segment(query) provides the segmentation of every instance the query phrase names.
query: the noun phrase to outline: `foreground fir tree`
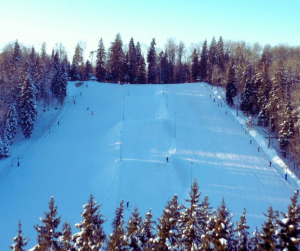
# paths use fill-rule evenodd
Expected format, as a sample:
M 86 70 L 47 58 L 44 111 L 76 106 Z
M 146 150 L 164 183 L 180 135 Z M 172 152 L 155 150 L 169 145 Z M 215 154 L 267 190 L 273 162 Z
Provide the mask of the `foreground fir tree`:
M 295 251 L 299 250 L 300 244 L 300 208 L 298 204 L 298 194 L 295 192 L 293 197 L 291 199 L 291 203 L 288 207 L 288 214 L 282 213 L 283 219 L 281 220 L 277 219 L 277 223 L 279 227 L 279 235 L 278 233 L 279 241 L 279 246 L 280 250 L 284 250 Z
M 62 217 L 57 217 L 57 206 L 54 206 L 54 197 L 52 196 L 50 201 L 49 204 L 49 212 L 45 213 L 45 219 L 44 219 L 40 217 L 40 221 L 44 224 L 42 225 L 35 225 L 34 227 L 38 234 L 38 245 L 36 245 L 33 249 L 33 251 L 57 250 L 60 250 L 60 243 L 59 239 L 62 234 L 56 230 L 58 226 L 60 223 L 60 218 Z
M 179 225 L 180 234 L 179 239 L 180 237 L 180 247 L 184 247 L 185 250 L 199 250 L 201 243 L 201 236 L 203 232 L 199 224 L 199 216 L 200 206 L 199 197 L 200 197 L 197 180 L 195 179 L 190 191 L 189 195 L 191 199 L 185 199 L 186 202 L 190 203 L 190 207 L 183 206 L 184 212 L 182 212 L 178 221 Z
M 102 214 L 98 213 L 101 205 L 96 205 L 97 203 L 92 195 L 91 195 L 88 201 L 88 203 L 83 205 L 84 210 L 82 214 L 83 220 L 79 223 L 75 224 L 75 227 L 80 229 L 80 231 L 72 236 L 72 239 L 75 243 L 74 247 L 80 250 L 85 251 L 99 251 L 104 244 L 106 237 L 103 228 L 103 224 L 105 221 Z
M 96 59 L 96 77 L 97 77 L 99 81 L 103 82 L 105 80 L 106 70 L 106 53 L 102 38 L 101 38 L 99 42 Z
M 62 232 L 62 236 L 59 238 L 60 242 L 60 247 L 61 245 L 60 251 L 69 251 L 73 250 L 72 247 L 73 247 L 72 238 L 71 226 L 66 222 L 64 222 Z
M 140 239 L 142 244 L 142 250 L 149 251 L 154 249 L 152 249 L 153 245 L 153 241 L 154 235 L 153 233 L 155 221 L 152 220 L 153 214 L 152 216 L 151 207 L 149 211 L 146 214 L 145 220 L 142 223 L 140 230 Z
M 110 234 L 109 239 L 107 243 L 108 250 L 113 251 L 118 251 L 123 249 L 126 245 L 126 243 L 124 239 L 125 232 L 124 229 L 124 200 L 122 200 L 119 208 L 118 206 L 115 212 L 115 217 L 112 223 L 113 232 L 114 233 Z
M 223 197 L 221 205 L 217 210 L 216 217 L 214 220 L 214 229 L 212 235 L 212 243 L 214 246 L 214 250 L 222 251 L 229 250 L 233 250 L 233 240 L 234 234 L 233 225 L 231 221 L 233 216 L 234 215 L 231 215 L 226 206 L 224 198 Z
M 14 245 L 13 243 L 10 247 L 13 251 L 25 251 L 25 247 L 28 243 L 29 239 L 27 237 L 23 237 L 22 232 L 21 226 L 21 222 L 19 220 L 18 227 L 18 232 L 17 236 L 13 238 Z
M 226 101 L 230 106 L 234 105 L 234 103 L 233 99 L 237 94 L 236 80 L 235 73 L 235 67 L 233 61 L 231 61 L 228 71 L 227 81 L 226 90 Z
M 273 211 L 273 210 L 272 206 L 267 210 L 269 214 L 263 214 L 267 217 L 267 221 L 263 223 L 261 232 L 259 235 L 259 243 L 257 243 L 258 249 L 259 250 L 267 250 L 272 251 L 276 250 L 277 243 L 276 231 L 278 228 L 276 224 L 276 218 L 278 217 L 278 213 Z
M 210 207 L 210 204 L 208 200 L 208 196 L 206 195 L 203 202 L 202 203 L 200 209 L 200 216 L 198 220 L 199 222 L 200 227 L 202 231 L 201 240 L 202 240 L 201 245 L 201 250 L 212 250 L 212 238 L 211 234 L 214 228 L 215 222 L 214 220 L 216 216 L 215 217 L 215 212 L 212 212 L 212 207 Z
M 237 234 L 236 249 L 242 251 L 246 251 L 251 249 L 251 243 L 250 234 L 248 231 L 249 227 L 246 223 L 246 209 L 244 209 L 242 216 L 241 214 L 240 222 L 237 222 L 237 227 L 235 230 L 235 231 Z
M 163 212 L 163 214 L 159 220 L 159 222 L 157 225 L 157 230 L 156 241 L 155 239 L 156 244 L 155 249 L 160 250 L 176 250 L 176 249 L 178 245 L 179 229 L 178 222 L 180 215 L 181 206 L 179 205 L 177 195 L 175 194 L 171 201 L 169 201 Z
M 142 222 L 142 217 L 140 217 L 137 206 L 134 210 L 134 211 L 131 216 L 128 223 L 126 237 L 125 236 L 127 244 L 126 250 L 140 251 L 144 250 L 142 248 L 142 243 L 140 240 L 140 234 L 141 234 L 140 230 Z
M 37 116 L 36 103 L 36 99 L 34 93 L 34 87 L 31 78 L 28 74 L 23 84 L 19 103 L 19 109 L 20 123 L 22 127 L 23 135 L 24 133 L 25 138 L 30 138 L 30 137 L 33 132 L 35 125 L 35 121 Z

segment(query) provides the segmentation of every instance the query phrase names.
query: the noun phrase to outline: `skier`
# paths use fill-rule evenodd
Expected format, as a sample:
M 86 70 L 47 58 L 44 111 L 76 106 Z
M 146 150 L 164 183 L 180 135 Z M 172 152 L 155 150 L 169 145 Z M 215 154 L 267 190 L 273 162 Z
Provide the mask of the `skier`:
M 89 107 L 87 107 L 87 110 L 89 110 Z
M 75 101 L 74 99 L 74 106 L 76 102 Z
M 271 168 L 271 162 L 270 160 L 269 165 Z
M 260 148 L 259 146 L 258 149 L 258 153 L 260 149 Z
M 92 116 L 93 114 L 93 110 L 91 114 Z
M 82 93 L 80 91 L 80 96 L 82 96 Z
M 88 85 L 86 85 L 86 88 L 88 88 Z
M 60 123 L 58 120 L 58 125 L 59 127 Z
M 287 172 L 285 175 L 285 180 L 287 180 Z
M 127 209 L 129 206 L 129 202 L 127 202 Z
M 252 140 L 250 140 L 250 144 L 252 144 Z
M 215 103 L 215 98 L 214 101 Z
M 225 115 L 227 115 L 227 111 L 225 111 Z
M 167 163 L 168 161 L 168 157 L 166 157 Z

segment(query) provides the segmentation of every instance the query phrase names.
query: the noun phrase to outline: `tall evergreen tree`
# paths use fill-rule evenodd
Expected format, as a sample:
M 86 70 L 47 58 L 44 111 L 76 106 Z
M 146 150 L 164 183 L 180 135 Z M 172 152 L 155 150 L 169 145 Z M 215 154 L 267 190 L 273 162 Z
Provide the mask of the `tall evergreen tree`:
M 142 249 L 140 240 L 141 234 L 140 230 L 142 222 L 142 217 L 140 217 L 137 206 L 133 211 L 128 223 L 126 235 L 127 248 L 130 250 L 138 251 L 142 251 L 144 249 Z
M 156 73 L 155 69 L 156 65 L 156 59 L 155 44 L 156 46 L 155 38 L 153 38 L 151 42 L 150 48 L 148 52 L 147 58 L 148 66 L 148 83 L 156 83 Z
M 244 78 L 243 82 L 245 83 L 245 86 L 243 91 L 241 95 L 242 96 L 241 109 L 243 111 L 247 113 L 247 114 L 252 113 L 253 105 L 253 93 L 252 74 L 252 67 L 253 66 L 249 65 L 244 73 Z
M 225 67 L 224 63 L 225 59 L 224 56 L 225 58 L 224 51 L 224 45 L 222 37 L 220 37 L 218 42 L 217 45 L 217 64 L 219 69 L 223 72 L 225 71 Z
M 27 237 L 23 237 L 21 226 L 21 222 L 19 220 L 18 227 L 18 232 L 17 236 L 13 238 L 13 242 L 16 242 L 9 247 L 13 250 L 11 251 L 25 251 L 25 247 L 28 243 L 29 239 Z
M 93 74 L 93 71 L 91 63 L 90 64 L 89 60 L 87 60 L 85 66 L 85 80 L 90 80 Z
M 96 68 L 96 77 L 97 77 L 99 81 L 103 82 L 105 80 L 106 70 L 106 53 L 102 38 L 101 38 L 99 42 L 97 53 Z
M 99 214 L 100 205 L 96 205 L 97 203 L 92 195 L 91 195 L 88 201 L 88 203 L 83 206 L 84 210 L 82 214 L 83 220 L 79 223 L 74 226 L 80 229 L 80 232 L 74 234 L 72 238 L 75 244 L 74 246 L 80 250 L 85 251 L 89 251 L 100 250 L 104 244 L 106 237 L 103 228 L 103 224 L 105 221 L 102 214 Z
M 59 239 L 62 234 L 61 233 L 61 232 L 56 231 L 57 228 L 60 223 L 60 218 L 62 217 L 57 217 L 57 206 L 54 206 L 54 197 L 52 196 L 50 201 L 49 204 L 49 212 L 45 213 L 45 220 L 40 217 L 40 221 L 45 225 L 35 225 L 34 227 L 35 229 L 38 233 L 38 245 L 35 246 L 33 250 L 35 251 L 54 250 L 60 250 L 60 243 Z
M 207 42 L 205 39 L 202 49 L 201 56 L 199 65 L 200 71 L 200 75 L 201 81 L 206 81 L 207 75 L 207 65 L 208 55 L 207 46 Z
M 112 223 L 113 232 L 114 233 L 110 234 L 107 246 L 109 250 L 122 250 L 126 245 L 124 238 L 125 231 L 124 230 L 124 200 L 122 200 L 119 208 L 118 206 L 115 212 L 115 217 Z
M 152 216 L 151 207 L 149 211 L 146 214 L 145 220 L 142 223 L 140 230 L 140 239 L 142 247 L 143 250 L 148 251 L 152 250 L 153 244 L 154 233 L 153 233 L 155 221 L 152 220 L 153 214 Z
M 118 33 L 116 36 L 115 40 L 111 43 L 110 52 L 109 57 L 110 55 L 111 66 L 110 64 L 111 75 L 113 79 L 114 82 L 119 82 L 123 76 L 122 75 L 122 70 L 124 59 L 124 53 L 122 48 L 123 44 L 120 34 Z
M 300 244 L 300 208 L 298 204 L 298 193 L 297 195 L 296 191 L 291 199 L 291 203 L 288 207 L 288 214 L 282 213 L 283 219 L 281 220 L 277 219 L 277 223 L 279 227 L 279 235 L 278 233 L 279 241 L 279 246 L 280 250 L 286 250 L 295 251 L 299 250 Z
M 133 38 L 131 38 L 129 44 L 129 69 L 130 83 L 133 83 L 136 77 L 136 63 L 137 65 L 136 56 L 136 50 Z
M 31 78 L 28 74 L 23 84 L 19 103 L 20 119 L 20 123 L 22 127 L 23 135 L 24 133 L 25 138 L 30 138 L 31 135 L 34 129 L 36 117 L 37 117 L 36 103 L 33 84 Z
M 61 234 L 60 240 L 59 238 L 61 244 L 60 251 L 72 251 L 73 244 L 72 241 L 72 237 L 71 226 L 66 222 L 64 222 L 62 232 L 62 236 Z
M 145 60 L 143 56 L 141 56 L 138 63 L 137 70 L 136 78 L 136 82 L 140 84 L 145 84 L 146 82 L 146 67 Z
M 198 55 L 196 49 L 194 49 L 192 56 L 192 78 L 193 82 L 197 82 L 199 78 L 199 64 Z
M 246 209 L 244 209 L 242 216 L 241 214 L 240 222 L 237 222 L 237 227 L 235 230 L 235 231 L 237 234 L 237 238 L 236 249 L 241 251 L 245 251 L 250 250 L 251 246 L 251 241 L 248 230 L 250 228 L 246 223 Z
M 13 140 L 15 136 L 17 127 L 18 125 L 17 118 L 17 114 L 14 103 L 13 105 L 12 103 L 11 106 L 9 108 L 6 121 L 5 128 L 5 134 L 7 137 L 8 142 L 10 145 L 13 144 Z
M 226 101 L 230 106 L 234 105 L 234 103 L 233 99 L 237 94 L 236 80 L 235 73 L 234 65 L 233 60 L 230 64 L 228 71 L 227 78 L 226 95 Z

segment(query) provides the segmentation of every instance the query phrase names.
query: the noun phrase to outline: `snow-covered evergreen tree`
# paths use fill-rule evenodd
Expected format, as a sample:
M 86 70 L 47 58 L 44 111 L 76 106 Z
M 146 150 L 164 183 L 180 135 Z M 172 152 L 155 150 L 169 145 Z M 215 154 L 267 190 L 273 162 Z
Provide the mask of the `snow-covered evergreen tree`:
M 199 223 L 199 212 L 201 205 L 199 201 L 200 193 L 199 194 L 198 183 L 196 179 L 195 179 L 192 185 L 190 193 L 189 192 L 190 199 L 185 199 L 186 202 L 190 203 L 189 207 L 183 206 L 183 210 L 178 221 L 180 233 L 180 246 L 185 248 L 187 250 L 199 250 L 201 243 L 201 236 L 203 232 Z
M 62 234 L 59 239 L 60 243 L 60 251 L 71 251 L 73 246 L 72 240 L 72 236 L 71 227 L 67 222 L 64 222 L 62 232 Z
M 19 109 L 20 123 L 22 127 L 23 135 L 24 133 L 25 138 L 30 138 L 35 126 L 35 122 L 37 115 L 36 103 L 36 99 L 34 93 L 34 88 L 33 83 L 29 74 L 27 74 L 27 76 L 24 81 L 22 88 L 21 93 L 19 104 Z
M 78 250 L 87 251 L 96 251 L 101 249 L 104 244 L 106 237 L 103 228 L 103 223 L 107 220 L 105 220 L 103 215 L 99 213 L 100 205 L 96 205 L 97 203 L 92 195 L 91 195 L 88 201 L 88 203 L 83 206 L 84 210 L 82 214 L 83 220 L 79 223 L 75 224 L 75 227 L 80 229 L 80 231 L 72 236 L 72 240 L 74 241 L 74 245 Z
M 295 251 L 299 250 L 300 244 L 300 208 L 298 204 L 298 194 L 295 192 L 288 207 L 288 212 L 286 213 L 281 213 L 283 217 L 283 220 L 277 219 L 277 223 L 279 227 L 278 235 L 279 239 L 279 246 L 280 250 L 286 250 Z
M 154 250 L 152 249 L 153 245 L 153 241 L 154 235 L 153 233 L 155 221 L 152 220 L 153 214 L 152 216 L 151 207 L 149 211 L 146 214 L 145 220 L 143 220 L 140 230 L 140 239 L 142 243 L 142 249 L 146 251 Z
M 62 234 L 59 231 L 55 230 L 59 227 L 61 217 L 57 217 L 57 206 L 54 206 L 54 197 L 52 196 L 50 201 L 49 204 L 49 212 L 45 213 L 45 217 L 44 219 L 40 217 L 40 221 L 44 224 L 42 225 L 35 225 L 34 227 L 38 234 L 38 243 L 34 248 L 33 250 L 35 251 L 56 250 L 60 250 L 60 243 L 59 239 Z
M 252 67 L 253 66 L 249 65 L 244 73 L 244 81 L 243 79 L 244 85 L 245 83 L 244 89 L 241 95 L 242 99 L 241 104 L 241 110 L 247 113 L 247 114 L 252 113 L 252 109 L 253 104 L 252 100 L 253 94 L 252 75 Z
M 230 106 L 234 105 L 234 103 L 233 99 L 237 94 L 236 80 L 235 73 L 235 68 L 234 63 L 235 62 L 231 61 L 228 71 L 227 77 L 226 94 L 226 101 Z
M 142 243 L 140 239 L 141 232 L 140 231 L 141 226 L 142 222 L 142 217 L 140 217 L 137 206 L 133 211 L 128 223 L 127 230 L 125 237 L 127 245 L 126 250 L 138 251 L 142 251 Z
M 106 53 L 102 38 L 101 38 L 99 42 L 96 59 L 96 76 L 100 82 L 105 80 L 106 70 Z
M 224 198 L 223 197 L 221 205 L 217 210 L 216 218 L 214 218 L 214 228 L 212 232 L 212 243 L 214 246 L 214 250 L 219 250 L 217 251 L 226 250 L 233 250 L 233 239 L 234 235 L 233 224 L 231 221 L 233 216 L 228 210 L 226 206 Z
M 3 147 L 3 156 L 5 157 L 9 157 L 10 155 L 10 146 L 6 135 L 4 132 Z
M 29 239 L 27 237 L 23 237 L 21 226 L 21 222 L 19 220 L 18 227 L 18 232 L 17 236 L 13 238 L 13 242 L 15 242 L 9 247 L 13 250 L 11 251 L 25 251 L 25 247 L 28 243 Z
M 276 250 L 277 244 L 276 230 L 278 229 L 277 225 L 276 224 L 276 218 L 278 217 L 278 213 L 273 211 L 273 208 L 270 206 L 268 210 L 268 214 L 263 214 L 267 217 L 267 221 L 264 222 L 262 226 L 261 232 L 259 235 L 259 243 L 257 243 L 258 249 L 259 250 L 268 250 L 272 251 Z
M 246 223 L 246 209 L 244 209 L 243 214 L 242 214 L 239 222 L 237 222 L 237 227 L 235 230 L 235 231 L 237 234 L 236 249 L 241 251 L 245 251 L 250 250 L 251 246 L 251 241 L 248 230 L 250 228 Z
M 110 234 L 108 242 L 107 241 L 107 246 L 109 250 L 122 250 L 126 245 L 126 243 L 124 239 L 125 232 L 124 229 L 124 200 L 122 200 L 120 204 L 120 207 L 117 207 L 115 213 L 115 217 L 112 223 L 113 232 L 114 233 Z
M 5 132 L 4 134 L 6 135 L 8 143 L 11 145 L 15 136 L 18 124 L 17 119 L 17 114 L 16 109 L 14 104 L 12 104 L 9 108 L 6 121 L 5 128 Z
M 156 57 L 155 44 L 156 46 L 155 38 L 153 38 L 151 42 L 149 50 L 147 55 L 148 71 L 148 83 L 156 83 L 156 69 L 155 71 L 156 65 Z

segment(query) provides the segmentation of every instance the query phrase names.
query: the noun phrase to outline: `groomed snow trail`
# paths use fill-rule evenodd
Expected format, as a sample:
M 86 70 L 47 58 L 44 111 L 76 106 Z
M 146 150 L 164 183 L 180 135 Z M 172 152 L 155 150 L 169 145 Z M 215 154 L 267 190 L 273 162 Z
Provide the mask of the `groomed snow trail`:
M 250 136 L 243 133 L 238 124 L 225 114 L 226 108 L 218 106 L 210 96 L 210 90 L 205 83 L 166 85 L 120 85 L 91 82 L 76 88 L 74 81 L 68 84 L 68 96 L 75 96 L 76 104 L 66 102 L 54 122 L 50 134 L 47 130 L 39 139 L 26 141 L 31 150 L 24 155 L 20 167 L 15 167 L 0 184 L 0 250 L 7 250 L 17 232 L 18 219 L 22 221 L 23 235 L 31 238 L 28 248 L 36 244 L 37 235 L 33 227 L 48 209 L 48 202 L 53 194 L 58 208 L 58 214 L 62 216 L 60 228 L 65 220 L 73 226 L 81 220 L 82 205 L 87 202 L 91 193 L 102 206 L 100 211 L 108 220 L 105 224 L 105 232 L 109 235 L 115 210 L 121 201 L 129 202 L 129 208 L 125 216 L 127 220 L 136 205 L 142 216 L 151 208 L 155 219 L 160 217 L 167 202 L 176 193 L 181 203 L 188 197 L 192 178 L 197 177 L 202 200 L 207 193 L 212 206 L 216 209 L 224 196 L 228 207 L 234 215 L 234 223 L 239 220 L 243 207 L 247 209 L 247 220 L 252 230 L 257 226 L 259 230 L 264 219 L 263 214 L 270 205 L 275 209 L 285 212 L 291 196 L 296 188 L 285 181 L 283 175 L 268 165 L 263 153 L 259 152 L 255 144 L 250 144 Z M 0 165 L 0 172 L 8 162 L 2 161 Z M 175 133 L 175 111 L 176 113 L 176 136 Z M 170 163 L 165 163 L 168 155 Z M 36 130 L 42 129 L 41 123 Z M 123 102 L 124 104 L 124 122 L 123 119 Z

